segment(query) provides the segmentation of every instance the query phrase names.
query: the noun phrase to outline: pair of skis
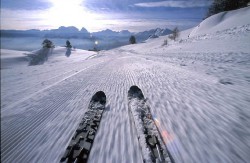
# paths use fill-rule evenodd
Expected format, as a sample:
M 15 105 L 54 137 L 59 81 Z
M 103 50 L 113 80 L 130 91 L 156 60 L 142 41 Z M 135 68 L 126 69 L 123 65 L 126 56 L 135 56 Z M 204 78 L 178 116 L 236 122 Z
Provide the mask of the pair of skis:
M 146 103 L 146 99 L 145 99 L 141 90 L 136 86 L 132 86 L 128 92 L 128 98 L 129 102 L 128 104 L 130 117 L 131 117 L 133 127 L 135 128 L 138 139 L 142 152 L 143 163 L 166 163 L 170 162 L 173 163 L 174 161 L 171 156 L 164 144 L 163 139 L 154 121 L 149 107 Z M 105 108 L 106 100 L 106 96 L 104 92 L 98 91 L 92 98 L 89 105 L 88 110 L 85 114 L 80 124 L 68 146 L 64 155 L 61 160 L 61 162 L 73 163 L 85 163 L 88 161 L 88 157 L 90 153 L 91 148 L 93 144 L 96 133 L 100 124 L 102 115 Z

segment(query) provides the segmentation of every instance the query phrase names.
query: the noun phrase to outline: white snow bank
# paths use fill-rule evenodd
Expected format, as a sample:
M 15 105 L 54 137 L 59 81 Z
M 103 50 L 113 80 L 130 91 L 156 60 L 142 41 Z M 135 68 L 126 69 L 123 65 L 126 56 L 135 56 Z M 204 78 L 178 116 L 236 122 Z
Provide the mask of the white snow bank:
M 51 48 L 48 60 L 45 62 L 52 63 L 61 62 L 58 64 L 62 64 L 66 62 L 72 62 L 80 60 L 84 60 L 93 57 L 95 57 L 97 53 L 95 52 L 78 49 L 68 49 L 65 47 L 57 47 L 52 49 Z M 29 63 L 29 56 L 32 56 L 37 55 L 41 53 L 43 49 L 41 49 L 35 50 L 31 52 L 23 51 L 9 50 L 5 49 L 1 49 L 1 69 L 11 68 L 14 66 L 27 66 Z
M 58 46 L 54 48 L 53 48 L 52 52 L 51 57 L 54 57 L 65 56 L 68 49 L 66 47 L 62 47 Z M 84 50 L 71 48 L 70 51 L 70 52 L 69 56 L 78 55 L 78 56 L 83 54 L 87 54 L 85 56 L 90 54 L 91 55 L 96 54 L 95 52 L 91 51 Z M 37 50 L 32 51 L 24 54 L 28 55 L 37 55 L 41 49 L 37 49 L 39 50 Z M 87 57 L 89 57 L 88 55 Z
M 215 32 L 224 30 L 236 27 L 245 25 L 250 24 L 250 7 L 246 7 L 241 9 L 230 11 L 222 12 L 212 16 L 208 18 L 203 21 L 195 28 L 193 30 L 190 35 L 191 37 L 203 34 L 215 33 Z
M 27 65 L 28 61 L 28 58 L 22 54 L 27 53 L 26 51 L 19 51 L 11 50 L 1 49 L 1 69 L 9 68 L 13 66 L 14 65 Z

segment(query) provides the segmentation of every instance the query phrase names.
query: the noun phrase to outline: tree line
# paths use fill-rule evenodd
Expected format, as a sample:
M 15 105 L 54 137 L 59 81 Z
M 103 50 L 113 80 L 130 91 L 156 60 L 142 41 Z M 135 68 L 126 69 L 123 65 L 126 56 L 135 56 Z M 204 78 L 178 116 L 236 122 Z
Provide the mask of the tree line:
M 224 11 L 228 11 L 238 9 L 244 7 L 246 7 L 250 1 L 248 0 L 214 0 L 212 4 L 208 9 L 208 14 L 207 12 L 206 18 L 213 15 Z

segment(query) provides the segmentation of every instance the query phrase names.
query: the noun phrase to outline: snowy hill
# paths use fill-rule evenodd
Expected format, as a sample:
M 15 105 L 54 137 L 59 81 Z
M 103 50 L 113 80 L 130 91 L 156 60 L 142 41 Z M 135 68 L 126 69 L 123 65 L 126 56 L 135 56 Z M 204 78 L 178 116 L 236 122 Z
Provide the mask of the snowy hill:
M 66 47 L 57 47 L 52 50 L 52 55 L 51 53 L 48 59 L 48 60 L 45 64 L 45 68 L 48 63 L 56 63 L 60 65 L 61 65 L 74 62 L 74 60 L 78 61 L 79 60 L 83 60 L 96 56 L 96 53 L 94 52 L 78 49 L 71 49 L 69 52 Z M 40 54 L 38 53 L 43 49 L 36 50 L 31 52 L 23 51 L 19 51 L 11 50 L 1 49 L 1 69 L 13 69 L 23 67 L 27 67 L 29 64 L 30 59 L 29 56 L 36 55 Z M 70 60 L 66 58 L 66 57 L 70 57 Z
M 97 53 L 75 49 L 69 57 L 65 56 L 67 49 L 62 47 L 56 47 L 48 61 L 41 65 L 27 67 L 28 63 L 25 59 L 28 52 L 1 50 L 1 92 L 1 162 L 59 162 L 69 142 L 88 107 L 92 95 L 99 90 L 104 91 L 107 97 L 107 104 L 90 153 L 89 159 L 90 163 L 102 162 L 119 163 L 133 162 L 138 163 L 142 162 L 142 150 L 139 145 L 136 133 L 131 121 L 128 105 L 128 90 L 133 85 L 139 86 L 147 98 L 147 102 L 164 138 L 167 147 L 176 163 L 189 162 L 195 163 L 218 162 L 234 163 L 249 162 L 250 118 L 250 74 L 250 25 L 249 21 L 250 13 L 250 7 L 217 14 L 205 20 L 198 26 L 180 33 L 180 37 L 175 41 L 170 40 L 167 36 L 147 40 L 145 43 L 130 45 Z M 168 39 L 167 45 L 163 45 L 165 39 Z
M 227 12 L 223 12 L 212 16 L 208 18 L 204 21 L 199 24 L 191 33 L 190 36 L 195 36 L 203 34 L 207 34 L 214 33 L 218 31 L 222 31 L 225 30 L 250 24 L 249 13 L 249 7 L 247 7 L 245 8 Z

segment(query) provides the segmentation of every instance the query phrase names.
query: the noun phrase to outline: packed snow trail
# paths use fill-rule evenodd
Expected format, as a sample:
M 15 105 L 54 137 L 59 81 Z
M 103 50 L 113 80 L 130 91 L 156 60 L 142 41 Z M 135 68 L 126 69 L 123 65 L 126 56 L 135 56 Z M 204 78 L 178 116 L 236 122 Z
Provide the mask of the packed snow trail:
M 1 145 L 1 154 L 3 162 L 58 162 L 62 156 L 70 139 L 77 127 L 88 105 L 88 102 L 93 93 L 99 90 L 106 92 L 107 98 L 107 109 L 103 112 L 102 122 L 99 127 L 89 158 L 89 162 L 142 162 L 140 149 L 137 138 L 130 129 L 131 124 L 129 119 L 127 101 L 127 90 L 133 85 L 138 85 L 143 91 L 148 100 L 155 117 L 166 131 L 169 150 L 176 162 L 205 162 L 210 161 L 219 162 L 237 160 L 246 161 L 250 157 L 247 153 L 249 148 L 247 144 L 242 141 L 241 136 L 238 132 L 247 132 L 241 127 L 248 124 L 240 120 L 239 116 L 245 119 L 250 115 L 241 109 L 249 107 L 247 103 L 241 102 L 240 93 L 216 82 L 213 77 L 206 75 L 201 75 L 189 70 L 178 67 L 170 63 L 168 64 L 152 60 L 148 57 L 126 53 L 121 55 L 110 54 L 110 59 L 75 75 L 23 101 L 17 106 L 2 110 L 1 119 Z M 235 98 L 239 99 L 239 103 L 235 103 Z M 76 66 L 84 64 L 80 62 L 74 66 Z M 93 61 L 100 59 L 101 58 L 93 58 Z

